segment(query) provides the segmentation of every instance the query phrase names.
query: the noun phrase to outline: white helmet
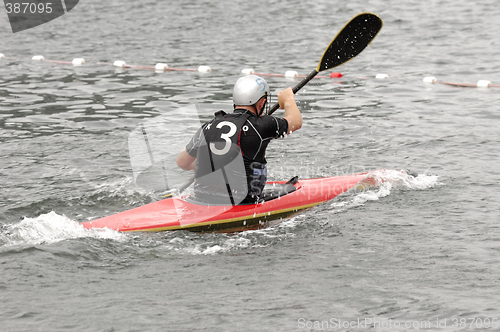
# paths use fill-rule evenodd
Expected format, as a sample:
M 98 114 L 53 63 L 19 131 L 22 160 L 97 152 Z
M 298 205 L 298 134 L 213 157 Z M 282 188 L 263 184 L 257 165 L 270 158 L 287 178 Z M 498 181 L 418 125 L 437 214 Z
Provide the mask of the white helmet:
M 263 96 L 270 96 L 270 89 L 266 81 L 262 78 L 256 75 L 247 75 L 249 76 L 244 76 L 238 79 L 234 86 L 233 91 L 233 103 L 236 105 L 246 106 L 247 105 L 253 105 L 259 101 Z

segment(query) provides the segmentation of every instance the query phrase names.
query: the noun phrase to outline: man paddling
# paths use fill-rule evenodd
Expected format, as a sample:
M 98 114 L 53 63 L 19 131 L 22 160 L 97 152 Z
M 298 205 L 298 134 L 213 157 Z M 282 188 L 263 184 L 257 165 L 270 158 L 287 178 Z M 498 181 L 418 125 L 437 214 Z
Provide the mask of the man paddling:
M 185 170 L 195 170 L 195 200 L 212 204 L 229 204 L 234 205 L 258 202 L 267 179 L 267 172 L 265 155 L 266 149 L 271 139 L 282 137 L 302 127 L 302 116 L 296 104 L 294 93 L 290 87 L 278 93 L 279 108 L 284 109 L 284 117 L 280 118 L 263 114 L 270 97 L 270 90 L 266 80 L 253 74 L 239 78 L 233 89 L 234 112 L 229 114 L 222 111 L 217 112 L 213 120 L 204 124 L 195 134 L 181 153 L 177 156 L 177 165 Z

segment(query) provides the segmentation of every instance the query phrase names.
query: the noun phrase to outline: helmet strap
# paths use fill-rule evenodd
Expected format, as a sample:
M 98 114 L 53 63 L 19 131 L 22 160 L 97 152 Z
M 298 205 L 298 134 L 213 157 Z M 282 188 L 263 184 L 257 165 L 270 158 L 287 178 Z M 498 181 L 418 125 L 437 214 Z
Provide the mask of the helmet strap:
M 267 101 L 267 95 L 265 101 L 260 110 L 258 110 L 258 117 L 262 116 L 264 109 L 266 109 Z M 267 111 L 266 112 L 267 114 Z

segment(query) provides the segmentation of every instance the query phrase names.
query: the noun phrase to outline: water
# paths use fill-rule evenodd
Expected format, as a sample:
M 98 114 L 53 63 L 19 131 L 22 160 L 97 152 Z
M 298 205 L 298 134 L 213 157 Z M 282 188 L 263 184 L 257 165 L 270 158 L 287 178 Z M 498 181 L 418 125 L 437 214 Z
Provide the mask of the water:
M 497 61 L 500 6 L 494 1 L 356 1 L 342 4 L 323 1 L 264 2 L 220 1 L 213 2 L 105 1 L 86 0 L 63 17 L 34 29 L 12 35 L 6 15 L 0 25 L 0 52 L 15 59 L 0 59 L 0 187 L 0 322 L 4 331 L 177 331 L 414 330 L 499 330 L 499 235 L 500 197 L 498 88 L 461 88 L 421 82 L 425 75 L 445 82 L 474 83 L 481 78 L 500 83 L 500 66 Z M 304 118 L 303 128 L 284 140 L 273 142 L 267 152 L 271 179 L 283 180 L 299 173 L 304 178 L 380 169 L 412 169 L 420 175 L 414 180 L 395 172 L 378 172 L 388 181 L 370 190 L 348 193 L 335 200 L 303 212 L 267 229 L 231 234 L 202 234 L 186 232 L 122 234 L 108 230 L 84 230 L 78 223 L 158 200 L 159 193 L 135 186 L 127 140 L 138 125 L 192 104 L 230 103 L 231 89 L 242 68 L 254 68 L 256 72 L 281 73 L 291 69 L 305 75 L 315 67 L 326 45 L 351 17 L 366 10 L 380 15 L 385 25 L 373 43 L 359 56 L 335 70 L 344 73 L 343 79 L 319 79 L 307 85 L 296 97 Z M 154 66 L 158 61 L 182 68 L 212 67 L 211 73 L 185 72 L 156 73 L 138 69 L 121 70 L 98 64 L 119 59 L 131 64 Z M 87 59 L 82 68 L 28 60 L 40 53 L 47 59 L 70 61 L 77 56 Z M 282 78 L 267 78 L 274 92 L 298 82 Z M 389 79 L 375 80 L 376 73 L 387 73 Z M 366 324 L 345 326 L 359 320 Z

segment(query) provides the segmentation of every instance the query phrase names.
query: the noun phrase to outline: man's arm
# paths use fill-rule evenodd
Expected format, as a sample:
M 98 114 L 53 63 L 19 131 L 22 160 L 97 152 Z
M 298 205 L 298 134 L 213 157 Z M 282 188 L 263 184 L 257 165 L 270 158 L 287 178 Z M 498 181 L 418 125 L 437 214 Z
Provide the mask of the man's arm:
M 179 154 L 176 160 L 177 165 L 184 170 L 194 170 L 196 166 L 196 158 L 191 156 L 187 153 L 186 149 L 184 148 Z
M 297 106 L 295 101 L 295 97 L 292 88 L 288 88 L 278 93 L 278 99 L 280 108 L 285 110 L 284 115 L 284 119 L 288 120 L 288 132 L 290 133 L 301 128 L 302 124 L 302 117 L 300 112 Z

